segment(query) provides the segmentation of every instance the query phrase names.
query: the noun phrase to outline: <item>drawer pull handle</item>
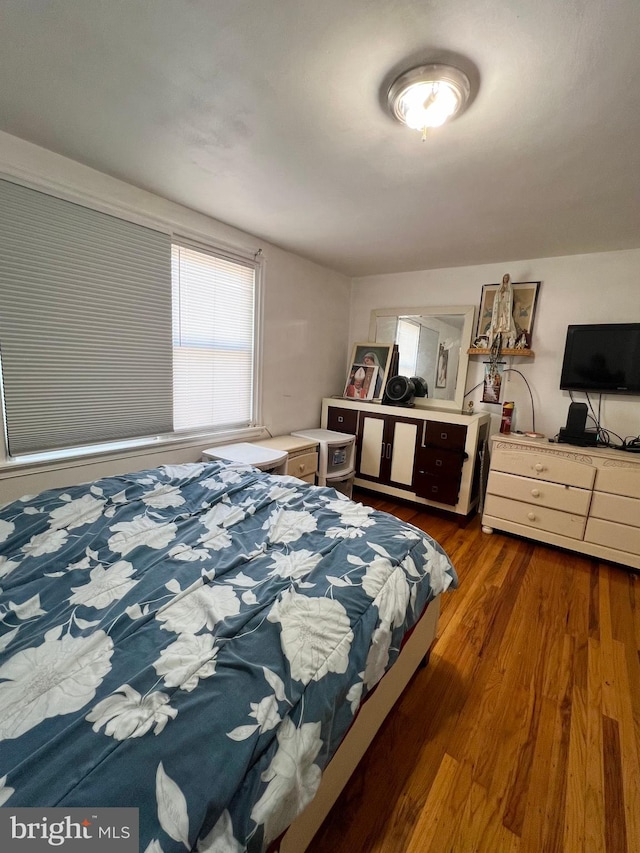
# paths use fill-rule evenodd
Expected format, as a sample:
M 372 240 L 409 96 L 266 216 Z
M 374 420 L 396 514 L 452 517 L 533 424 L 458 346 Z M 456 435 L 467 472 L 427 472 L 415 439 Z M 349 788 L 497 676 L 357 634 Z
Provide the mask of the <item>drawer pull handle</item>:
M 535 513 L 531 512 L 530 511 L 527 515 L 527 516 L 530 521 L 534 521 L 536 520 L 536 516 Z
M 302 472 L 304 471 L 305 467 L 304 463 L 300 463 L 302 464 L 299 464 L 299 471 Z
M 435 465 L 438 466 L 442 466 L 443 463 L 441 459 L 436 459 L 435 461 Z
M 442 440 L 446 441 L 448 437 L 448 433 L 444 432 L 443 431 L 440 435 L 441 440 Z
M 537 472 L 541 472 L 545 470 L 545 467 L 540 463 L 536 463 L 535 468 L 535 469 Z
M 344 421 L 344 417 L 342 416 L 338 416 L 337 419 L 338 423 L 342 423 Z
M 532 496 L 537 498 L 538 497 L 540 496 L 540 491 L 537 489 L 535 488 L 531 490 L 531 492 Z

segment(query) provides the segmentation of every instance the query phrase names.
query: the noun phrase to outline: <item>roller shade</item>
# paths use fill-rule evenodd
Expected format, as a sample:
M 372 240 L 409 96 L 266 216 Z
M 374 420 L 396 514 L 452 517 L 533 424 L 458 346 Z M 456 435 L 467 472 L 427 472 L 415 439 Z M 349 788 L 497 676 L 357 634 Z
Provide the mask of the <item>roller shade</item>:
M 6 181 L 0 181 L 0 346 L 7 436 L 11 456 L 165 433 L 172 430 L 171 247 L 169 235 Z
M 238 428 L 251 425 L 254 415 L 254 329 L 256 264 L 249 260 L 227 256 L 175 243 L 172 249 L 173 323 L 174 430 L 208 428 L 216 430 Z

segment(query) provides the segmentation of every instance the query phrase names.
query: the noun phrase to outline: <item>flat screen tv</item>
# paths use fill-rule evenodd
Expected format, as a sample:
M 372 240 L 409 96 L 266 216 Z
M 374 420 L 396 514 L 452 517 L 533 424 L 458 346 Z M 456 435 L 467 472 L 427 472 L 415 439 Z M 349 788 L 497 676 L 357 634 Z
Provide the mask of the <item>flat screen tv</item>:
M 560 384 L 561 390 L 570 390 L 601 393 L 617 393 L 640 394 L 640 323 L 625 323 L 623 324 L 607 324 L 573 325 L 568 326 Z

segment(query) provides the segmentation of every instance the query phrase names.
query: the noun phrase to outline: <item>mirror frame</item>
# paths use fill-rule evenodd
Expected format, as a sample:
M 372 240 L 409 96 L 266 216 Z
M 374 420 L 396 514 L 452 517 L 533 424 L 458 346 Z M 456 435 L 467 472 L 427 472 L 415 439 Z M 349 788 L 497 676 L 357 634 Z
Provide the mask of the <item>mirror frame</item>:
M 369 338 L 372 342 L 376 341 L 377 322 L 379 317 L 456 315 L 464 318 L 462 329 L 454 398 L 449 400 L 416 397 L 414 403 L 417 408 L 463 411 L 469 356 L 468 350 L 471 345 L 472 337 L 475 326 L 475 305 L 458 305 L 456 306 L 406 306 L 372 309 L 370 317 Z

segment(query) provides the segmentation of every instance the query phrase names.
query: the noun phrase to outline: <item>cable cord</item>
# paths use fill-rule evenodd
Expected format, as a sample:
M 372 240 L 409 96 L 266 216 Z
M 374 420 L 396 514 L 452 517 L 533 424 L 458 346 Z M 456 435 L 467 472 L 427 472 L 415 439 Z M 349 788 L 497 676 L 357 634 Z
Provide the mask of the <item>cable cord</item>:
M 485 381 L 481 381 L 465 393 L 463 399 L 467 397 L 468 395 L 472 393 L 477 389 L 483 386 Z
M 530 396 L 532 413 L 532 431 L 536 433 L 535 414 L 535 410 L 533 397 L 532 393 L 531 388 L 526 378 L 523 373 L 519 370 L 514 368 L 505 368 L 504 373 L 514 372 L 520 375 L 524 381 Z
M 532 431 L 536 432 L 535 419 L 535 408 L 531 388 L 526 378 L 522 372 L 514 368 L 505 368 L 504 373 L 513 372 L 517 373 L 522 377 L 529 392 L 531 401 L 532 417 Z M 463 399 L 468 396 L 476 390 L 484 385 L 484 380 L 475 385 L 464 394 Z
M 626 441 L 621 436 L 610 430 L 605 429 L 601 423 L 602 394 L 598 394 L 598 411 L 596 416 L 588 393 L 584 392 L 590 408 L 593 413 L 593 418 L 596 425 L 598 445 L 609 447 L 616 449 L 624 449 L 626 446 Z M 611 439 L 612 435 L 621 443 L 618 445 L 614 444 Z
M 598 411 L 596 412 L 588 392 L 584 392 L 588 405 L 590 411 L 587 416 L 593 421 L 595 427 L 597 446 L 602 446 L 617 449 L 625 449 L 627 446 L 627 439 L 610 430 L 605 429 L 602 425 L 601 420 L 602 394 L 598 394 Z M 572 392 L 570 390 L 569 396 L 572 403 L 575 402 Z M 612 436 L 620 442 L 620 444 L 614 444 L 612 440 Z

